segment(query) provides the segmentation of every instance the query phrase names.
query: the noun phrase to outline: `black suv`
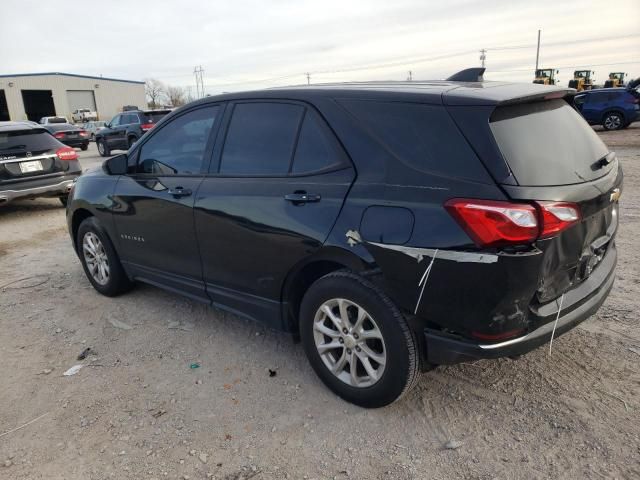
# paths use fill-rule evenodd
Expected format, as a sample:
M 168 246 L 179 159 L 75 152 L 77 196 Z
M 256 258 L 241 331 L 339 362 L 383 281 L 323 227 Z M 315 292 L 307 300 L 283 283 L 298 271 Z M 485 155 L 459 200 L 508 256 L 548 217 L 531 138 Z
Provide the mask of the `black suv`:
M 126 111 L 115 116 L 99 131 L 94 135 L 98 150 L 101 156 L 110 156 L 112 150 L 127 150 L 146 132 L 152 129 L 158 121 L 172 111 L 164 108 L 164 110 L 144 110 Z
M 21 198 L 50 197 L 57 197 L 66 206 L 68 193 L 74 181 L 81 173 L 81 169 L 76 151 L 72 148 L 63 144 L 55 138 L 42 126 L 24 122 L 0 122 L 0 205 L 5 204 L 13 200 Z
M 101 294 L 116 295 L 129 289 L 134 281 L 146 282 L 266 323 L 271 327 L 299 334 L 309 361 L 322 380 L 341 397 L 365 407 L 388 405 L 412 387 L 420 370 L 442 364 L 522 354 L 571 329 L 599 309 L 612 287 L 617 256 L 614 240 L 623 175 L 617 159 L 564 98 L 570 90 L 533 84 L 436 82 L 338 84 L 229 94 L 199 100 L 170 114 L 126 154 L 107 159 L 102 169 L 84 175 L 76 184 L 67 214 L 70 236 L 90 282 Z

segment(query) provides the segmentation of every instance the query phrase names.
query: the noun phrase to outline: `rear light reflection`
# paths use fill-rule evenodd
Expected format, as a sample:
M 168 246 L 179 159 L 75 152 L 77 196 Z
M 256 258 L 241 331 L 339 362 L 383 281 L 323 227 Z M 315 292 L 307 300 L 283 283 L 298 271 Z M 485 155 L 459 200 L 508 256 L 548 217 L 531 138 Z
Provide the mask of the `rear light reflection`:
M 73 148 L 69 147 L 62 147 L 56 151 L 56 154 L 59 159 L 64 161 L 68 161 L 77 160 L 78 156 L 76 152 Z
M 496 247 L 531 243 L 537 239 L 550 237 L 568 228 L 580 220 L 580 213 L 579 208 L 576 204 L 565 202 L 535 202 L 531 204 L 520 204 L 508 202 L 471 199 L 453 199 L 445 202 L 445 207 L 476 244 L 480 247 Z
M 509 339 L 516 337 L 524 333 L 526 329 L 518 329 L 496 334 L 488 334 L 480 332 L 471 332 L 471 335 L 476 338 L 481 340 L 492 341 L 497 341 Z

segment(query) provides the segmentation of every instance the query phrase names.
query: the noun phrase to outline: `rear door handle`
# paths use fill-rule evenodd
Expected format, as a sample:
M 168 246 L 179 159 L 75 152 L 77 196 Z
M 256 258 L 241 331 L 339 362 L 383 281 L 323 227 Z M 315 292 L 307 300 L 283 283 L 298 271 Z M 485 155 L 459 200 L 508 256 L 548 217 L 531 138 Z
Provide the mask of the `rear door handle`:
M 192 191 L 188 189 L 184 189 L 181 187 L 176 187 L 176 188 L 168 190 L 168 193 L 176 198 L 184 197 L 192 195 Z
M 287 201 L 291 202 L 295 205 L 307 203 L 312 202 L 317 202 L 321 200 L 321 196 L 317 194 L 311 194 L 304 192 L 297 192 L 285 195 L 284 198 Z

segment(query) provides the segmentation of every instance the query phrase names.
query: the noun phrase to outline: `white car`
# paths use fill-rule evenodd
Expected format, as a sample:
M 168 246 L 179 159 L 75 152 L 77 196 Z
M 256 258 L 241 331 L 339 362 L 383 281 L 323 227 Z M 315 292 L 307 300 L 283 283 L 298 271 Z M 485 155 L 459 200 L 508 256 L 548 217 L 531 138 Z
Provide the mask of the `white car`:
M 43 117 L 39 120 L 39 124 L 43 124 L 43 125 L 55 123 L 68 123 L 68 121 L 65 117 L 59 116 L 49 116 L 47 117 Z
M 97 112 L 86 109 L 78 109 L 72 112 L 72 120 L 75 122 L 83 122 L 94 121 L 98 119 Z

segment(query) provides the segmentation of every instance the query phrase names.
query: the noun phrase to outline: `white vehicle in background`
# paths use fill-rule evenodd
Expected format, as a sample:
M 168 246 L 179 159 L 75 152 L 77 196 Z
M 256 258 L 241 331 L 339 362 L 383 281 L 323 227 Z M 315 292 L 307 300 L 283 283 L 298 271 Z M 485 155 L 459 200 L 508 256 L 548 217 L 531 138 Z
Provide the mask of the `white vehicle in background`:
M 72 119 L 74 123 L 83 122 L 94 121 L 98 119 L 97 112 L 85 108 L 83 109 L 77 109 L 72 112 Z
M 39 120 L 39 124 L 48 125 L 46 124 L 59 123 L 68 123 L 68 121 L 65 117 L 59 116 L 49 116 L 47 117 L 43 117 Z

